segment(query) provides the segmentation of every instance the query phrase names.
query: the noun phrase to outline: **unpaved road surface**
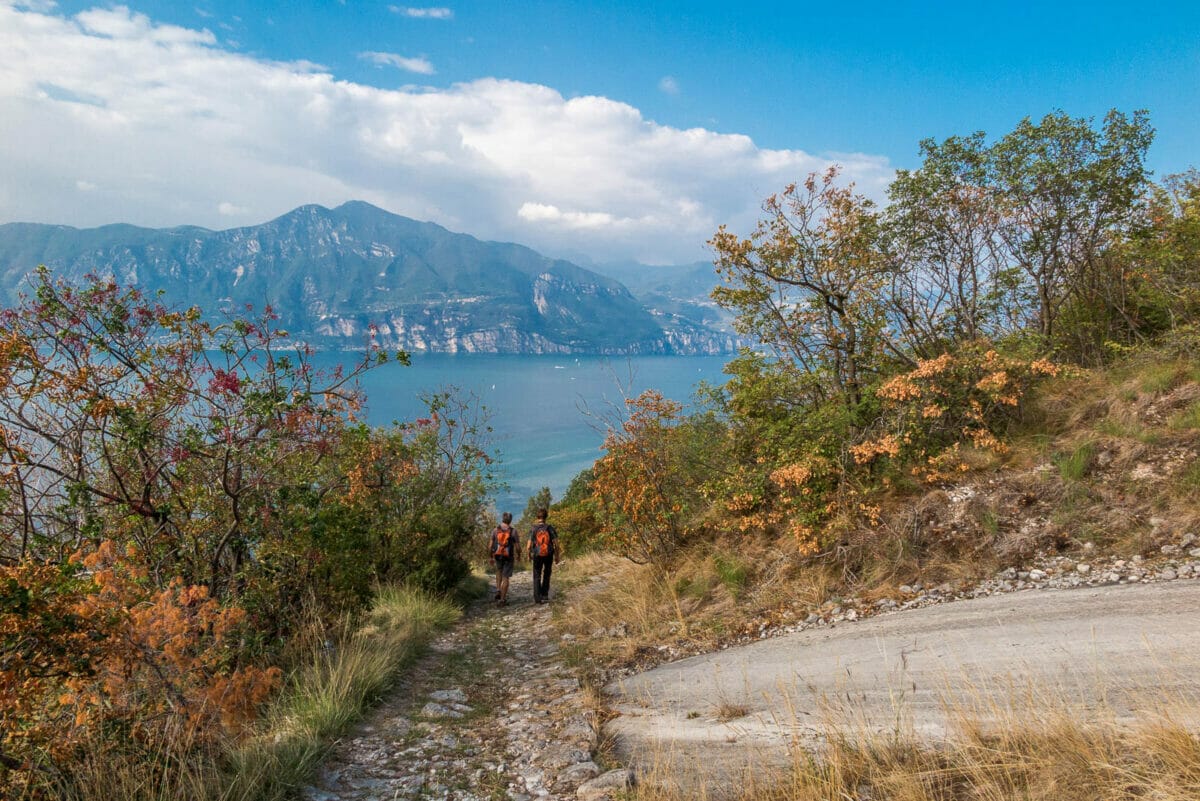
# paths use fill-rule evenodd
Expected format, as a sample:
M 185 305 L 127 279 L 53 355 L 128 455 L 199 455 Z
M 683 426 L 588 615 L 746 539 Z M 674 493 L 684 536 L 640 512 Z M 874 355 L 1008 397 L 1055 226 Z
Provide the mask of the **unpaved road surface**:
M 1190 720 L 1200 698 L 1200 580 L 1154 584 L 1013 593 L 905 611 L 803 632 L 677 662 L 616 682 L 608 687 L 618 717 L 608 723 L 620 759 L 654 777 L 720 797 L 721 789 L 789 762 L 799 749 L 817 749 L 830 722 L 853 721 L 882 732 L 910 725 L 916 733 L 935 738 L 948 731 L 947 703 L 974 708 L 984 721 L 1006 706 L 1017 716 L 1033 715 L 1064 704 L 1081 713 L 1102 708 L 1119 719 L 1162 710 Z
M 411 799 L 446 801 L 533 801 L 577 801 L 579 787 L 604 783 L 591 754 L 596 742 L 595 725 L 577 678 L 560 657 L 548 606 L 534 606 L 530 572 L 514 574 L 507 608 L 481 601 L 460 624 L 434 642 L 430 654 L 410 670 L 385 701 L 333 747 L 314 784 L 301 792 L 302 801 L 401 801 Z M 624 786 L 610 773 L 607 787 Z

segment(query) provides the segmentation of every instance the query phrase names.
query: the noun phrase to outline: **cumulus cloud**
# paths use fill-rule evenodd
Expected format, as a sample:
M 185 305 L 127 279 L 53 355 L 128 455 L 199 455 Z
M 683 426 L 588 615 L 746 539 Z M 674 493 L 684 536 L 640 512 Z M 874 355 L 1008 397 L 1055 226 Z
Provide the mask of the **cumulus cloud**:
M 431 75 L 435 73 L 434 65 L 423 56 L 419 57 L 407 57 L 392 53 L 373 51 L 366 51 L 359 54 L 359 58 L 381 66 L 392 66 L 403 70 L 425 75 Z
M 0 221 L 41 221 L 86 226 L 121 221 L 153 226 L 194 224 L 217 228 L 258 223 L 308 202 L 332 206 L 353 198 L 484 238 L 523 242 L 553 255 L 585 253 L 597 259 L 636 258 L 653 262 L 676 262 L 706 257 L 705 242 L 722 222 L 746 232 L 760 215 L 760 199 L 832 161 L 800 150 L 765 150 L 743 135 L 657 125 L 630 105 L 599 96 L 565 98 L 551 87 L 488 77 L 443 89 L 413 88 L 387 90 L 338 79 L 316 64 L 265 60 L 221 48 L 209 32 L 162 25 L 121 7 L 69 16 L 25 10 L 0 2 L 0 192 Z M 854 154 L 837 158 L 864 191 L 877 197 L 893 172 L 884 158 Z M 103 191 L 80 191 L 79 175 Z
M 453 13 L 452 9 L 445 7 L 406 7 L 393 5 L 388 8 L 393 12 L 410 18 L 431 19 L 447 20 L 453 18 Z
M 671 95 L 678 95 L 681 91 L 677 79 L 672 76 L 663 76 L 658 83 L 658 87 L 661 92 Z

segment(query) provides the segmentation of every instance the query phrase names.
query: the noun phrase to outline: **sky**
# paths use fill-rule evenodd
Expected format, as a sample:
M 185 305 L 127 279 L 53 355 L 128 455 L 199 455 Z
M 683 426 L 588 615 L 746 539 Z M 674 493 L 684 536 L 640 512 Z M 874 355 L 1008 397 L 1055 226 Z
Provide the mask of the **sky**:
M 156 227 L 190 224 L 219 229 L 262 223 L 307 202 L 331 207 L 354 198 L 485 239 L 513 241 L 588 264 L 632 259 L 656 265 L 710 259 L 705 243 L 721 224 L 747 234 L 760 215 L 763 198 L 835 162 L 862 193 L 881 201 L 894 169 L 918 167 L 918 142 L 980 131 L 1000 137 L 1023 119 L 1058 111 L 1099 120 L 1109 109 L 1147 109 L 1157 133 L 1148 161 L 1158 177 L 1200 165 L 1200 2 L 859 2 L 851 4 L 732 2 L 453 2 L 443 5 L 405 5 L 399 0 L 311 0 L 285 3 L 242 0 L 131 0 L 123 5 L 71 0 L 0 0 L 0 223 L 22 221 L 89 227 L 117 222 Z

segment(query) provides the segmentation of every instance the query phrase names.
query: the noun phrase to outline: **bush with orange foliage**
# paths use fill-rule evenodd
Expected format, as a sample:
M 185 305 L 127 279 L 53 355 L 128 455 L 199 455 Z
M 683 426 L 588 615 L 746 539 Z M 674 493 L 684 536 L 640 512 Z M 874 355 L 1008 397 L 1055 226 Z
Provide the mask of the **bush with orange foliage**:
M 593 465 L 592 497 L 597 507 L 603 542 L 635 562 L 663 565 L 692 530 L 693 517 L 704 506 L 701 491 L 713 467 L 711 454 L 712 430 L 704 416 L 685 417 L 680 403 L 665 398 L 659 393 L 650 389 L 635 399 L 626 400 L 629 417 L 609 430 L 604 444 L 605 454 Z
M 203 586 L 189 586 L 176 578 L 164 589 L 154 589 L 133 553 L 107 540 L 94 549 L 74 555 L 66 565 L 30 562 L 0 567 L 0 757 L 15 786 L 30 779 L 29 770 L 40 760 L 66 761 L 83 744 L 116 727 L 132 741 L 147 741 L 169 727 L 189 742 L 200 744 L 241 729 L 282 680 L 279 668 L 244 664 L 239 643 L 246 614 L 239 608 L 221 606 Z
M 1002 356 L 986 343 L 975 343 L 958 351 L 919 361 L 915 369 L 889 378 L 875 391 L 883 407 L 870 435 L 849 448 L 855 465 L 875 465 L 887 461 L 907 463 L 912 474 L 927 482 L 944 480 L 969 468 L 960 453 L 962 443 L 1000 455 L 1007 450 L 1002 438 L 1006 426 L 1019 417 L 1028 392 L 1039 380 L 1058 375 L 1061 367 L 1043 358 L 1029 359 Z
M 363 400 L 354 383 L 356 376 L 391 357 L 372 347 L 347 369 L 317 370 L 306 347 L 289 347 L 269 308 L 260 317 L 210 324 L 196 308 L 179 311 L 104 278 L 74 287 L 41 270 L 34 294 L 0 313 L 0 785 L 27 785 L 26 798 L 46 794 L 50 778 L 69 783 L 75 754 L 83 745 L 138 753 L 150 743 L 177 742 L 180 761 L 244 727 L 279 683 L 285 644 L 303 619 L 337 620 L 368 597 L 373 581 L 409 580 L 425 589 L 445 589 L 468 568 L 464 556 L 486 494 L 479 424 L 455 415 L 466 408 L 441 395 L 432 399 L 429 423 L 372 431 L 355 420 Z

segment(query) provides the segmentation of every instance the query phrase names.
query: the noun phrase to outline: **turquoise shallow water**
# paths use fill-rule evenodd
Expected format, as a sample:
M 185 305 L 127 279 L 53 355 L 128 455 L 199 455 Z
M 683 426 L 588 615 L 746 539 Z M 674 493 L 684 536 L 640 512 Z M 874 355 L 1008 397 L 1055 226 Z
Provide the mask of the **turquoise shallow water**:
M 686 404 L 700 381 L 718 384 L 726 380 L 721 370 L 729 357 L 638 357 L 542 356 L 479 354 L 413 354 L 412 366 L 386 365 L 369 372 L 361 382 L 368 399 L 367 422 L 376 425 L 414 419 L 425 412 L 420 395 L 451 386 L 477 397 L 487 412 L 493 432 L 490 451 L 500 459 L 500 474 L 509 486 L 496 496 L 497 507 L 520 513 L 528 497 L 545 485 L 557 499 L 573 477 L 599 457 L 603 435 L 597 415 L 609 414 L 622 403 L 622 390 L 631 397 L 650 387 Z M 316 360 L 321 365 L 353 360 L 354 354 L 322 353 Z

